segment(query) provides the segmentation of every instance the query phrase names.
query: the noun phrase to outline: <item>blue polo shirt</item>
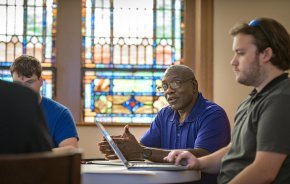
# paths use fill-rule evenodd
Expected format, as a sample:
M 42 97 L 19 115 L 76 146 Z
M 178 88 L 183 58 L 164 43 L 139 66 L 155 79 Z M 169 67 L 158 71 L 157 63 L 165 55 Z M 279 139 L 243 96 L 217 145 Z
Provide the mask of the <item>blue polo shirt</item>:
M 151 147 L 166 149 L 175 149 L 198 148 L 202 148 L 208 150 L 209 152 L 213 152 L 227 145 L 230 141 L 230 125 L 227 116 L 225 112 L 221 107 L 214 103 L 204 98 L 200 92 L 196 102 L 192 109 L 190 114 L 186 119 L 183 124 L 180 125 L 179 120 L 179 116 L 178 112 L 173 110 L 170 106 L 165 107 L 159 112 L 148 130 L 143 136 L 140 141 L 144 146 Z
M 166 149 L 185 149 L 202 148 L 208 150 L 209 152 L 213 152 L 229 144 L 230 140 L 230 126 L 229 121 L 225 112 L 220 106 L 204 98 L 199 92 L 197 100 L 189 115 L 181 125 L 179 122 L 179 114 L 169 106 L 165 107 L 159 112 L 148 130 L 143 136 L 140 141 L 144 146 Z M 202 173 L 201 178 L 201 184 L 213 184 L 217 183 L 217 174 L 210 174 Z
M 53 144 L 53 148 L 54 148 L 58 147 L 61 142 L 66 139 L 70 138 L 75 137 L 79 140 L 78 136 L 75 123 L 72 115 L 69 109 L 61 104 L 48 98 L 42 96 L 41 105 L 47 124 L 52 140 Z

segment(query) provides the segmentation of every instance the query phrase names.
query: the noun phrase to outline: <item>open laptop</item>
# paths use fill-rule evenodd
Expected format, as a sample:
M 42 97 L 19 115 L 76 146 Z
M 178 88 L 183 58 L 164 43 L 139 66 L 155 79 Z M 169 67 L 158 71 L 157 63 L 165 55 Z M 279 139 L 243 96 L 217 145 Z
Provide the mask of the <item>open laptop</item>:
M 135 162 L 137 161 L 127 161 L 126 159 L 120 150 L 111 137 L 100 122 L 96 121 L 96 124 L 111 147 L 120 160 L 122 165 L 124 165 L 127 169 L 148 170 L 156 170 L 171 171 L 186 170 L 187 168 L 186 166 L 178 165 L 176 165 L 172 163 L 154 163 L 141 161 Z

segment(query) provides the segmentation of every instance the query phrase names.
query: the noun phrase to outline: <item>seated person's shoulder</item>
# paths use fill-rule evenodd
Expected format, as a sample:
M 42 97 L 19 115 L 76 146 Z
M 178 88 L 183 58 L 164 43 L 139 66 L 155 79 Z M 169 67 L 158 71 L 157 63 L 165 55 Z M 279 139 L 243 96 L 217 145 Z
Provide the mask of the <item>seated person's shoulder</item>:
M 176 112 L 170 107 L 172 106 L 166 106 L 162 108 L 159 112 L 160 114 L 164 114 L 164 113 L 168 114 Z
M 52 109 L 56 111 L 62 112 L 63 111 L 69 111 L 69 109 L 67 107 L 60 103 L 52 99 L 46 97 L 42 97 L 42 101 L 41 103 L 44 108 L 47 109 L 47 108 Z
M 1 149 L 1 153 L 18 153 L 39 152 L 44 151 L 51 150 L 50 139 L 47 128 L 41 112 L 40 107 L 38 103 L 38 98 L 37 94 L 30 89 L 21 85 L 8 82 L 0 80 L 0 103 L 1 121 L 2 129 L 0 129 L 1 133 L 0 132 L 2 143 L 0 140 Z
M 205 107 L 204 110 L 210 112 L 219 112 L 225 114 L 225 110 L 219 105 L 214 102 L 207 100 L 207 101 L 204 107 Z
M 174 116 L 175 111 L 169 106 L 165 106 L 167 107 L 163 107 L 157 114 L 156 118 L 163 118 L 161 119 L 165 118 L 168 119 L 170 117 Z
M 210 101 L 207 101 L 203 107 L 203 108 L 200 112 L 199 117 L 202 119 L 220 119 L 228 123 L 229 123 L 229 121 L 227 115 L 225 111 L 222 107 L 215 103 Z
M 28 102 L 32 100 L 32 102 L 37 102 L 37 94 L 30 89 L 21 85 L 1 80 L 0 81 L 1 96 L 4 100 L 11 101 L 9 102 L 18 101 L 20 98 L 22 102 L 23 101 L 28 101 Z

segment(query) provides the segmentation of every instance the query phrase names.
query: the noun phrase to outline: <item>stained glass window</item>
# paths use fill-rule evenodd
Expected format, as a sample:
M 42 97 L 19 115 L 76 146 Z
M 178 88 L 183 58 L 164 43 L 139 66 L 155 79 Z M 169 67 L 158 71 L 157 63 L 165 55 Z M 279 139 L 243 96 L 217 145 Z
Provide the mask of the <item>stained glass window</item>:
M 163 73 L 168 66 L 181 63 L 183 59 L 183 12 L 184 6 L 182 0 L 82 0 L 82 73 L 83 79 L 82 90 L 84 122 L 88 123 L 93 122 L 97 119 L 102 122 L 113 123 L 151 123 L 157 112 L 166 105 L 166 101 L 163 96 L 156 88 L 161 84 L 161 80 Z
M 44 81 L 42 89 L 42 95 L 52 98 L 55 93 L 55 80 L 56 76 L 55 61 L 55 46 L 56 24 L 56 12 L 57 4 L 56 0 L 0 0 L 0 74 L 0 78 L 8 81 L 12 81 L 9 69 L 14 59 L 23 54 L 31 55 L 40 60 L 43 68 L 43 75 Z

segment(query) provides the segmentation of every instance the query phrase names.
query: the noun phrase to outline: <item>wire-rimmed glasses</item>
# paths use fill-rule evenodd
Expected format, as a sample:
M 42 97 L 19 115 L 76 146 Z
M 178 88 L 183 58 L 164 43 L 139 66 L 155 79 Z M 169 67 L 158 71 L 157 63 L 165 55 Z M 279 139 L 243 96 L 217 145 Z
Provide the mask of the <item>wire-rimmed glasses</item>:
M 188 78 L 190 79 L 182 80 L 175 80 L 169 83 L 162 83 L 162 85 L 158 87 L 157 88 L 159 92 L 164 92 L 168 90 L 169 88 L 169 87 L 174 90 L 179 88 L 183 85 L 182 84 L 188 81 L 193 80 L 193 78 Z

